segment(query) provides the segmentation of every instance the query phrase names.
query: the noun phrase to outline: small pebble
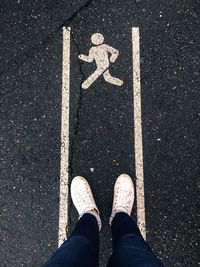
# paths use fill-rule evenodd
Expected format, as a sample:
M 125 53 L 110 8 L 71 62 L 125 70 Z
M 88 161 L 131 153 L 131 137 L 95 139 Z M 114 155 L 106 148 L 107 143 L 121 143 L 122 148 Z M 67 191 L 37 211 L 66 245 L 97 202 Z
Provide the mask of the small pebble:
M 92 168 L 94 167 L 90 168 L 90 170 L 93 174 L 94 171 L 94 168 Z

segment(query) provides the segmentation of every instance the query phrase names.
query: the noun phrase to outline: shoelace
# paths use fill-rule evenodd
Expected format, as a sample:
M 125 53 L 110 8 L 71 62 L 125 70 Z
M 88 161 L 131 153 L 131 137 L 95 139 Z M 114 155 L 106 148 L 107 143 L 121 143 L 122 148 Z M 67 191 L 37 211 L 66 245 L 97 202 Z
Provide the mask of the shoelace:
M 127 190 L 120 190 L 120 194 L 119 192 L 119 188 L 116 193 L 116 195 L 115 206 L 118 202 L 119 203 L 123 204 L 121 205 L 126 207 L 128 206 L 130 208 L 132 204 L 132 192 L 131 192 Z
M 93 203 L 93 201 L 90 190 L 86 187 L 86 192 L 82 194 L 80 192 L 79 191 L 76 195 L 77 202 L 81 208 L 82 205 L 88 204 L 86 205 L 91 206 Z M 81 194 L 81 196 L 79 195 Z

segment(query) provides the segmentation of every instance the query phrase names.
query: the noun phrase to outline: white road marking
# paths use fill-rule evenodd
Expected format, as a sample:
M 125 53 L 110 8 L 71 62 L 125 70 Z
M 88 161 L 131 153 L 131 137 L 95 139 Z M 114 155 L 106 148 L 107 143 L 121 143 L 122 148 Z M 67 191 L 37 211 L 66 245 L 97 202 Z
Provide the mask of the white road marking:
M 62 104 L 61 113 L 62 111 L 61 120 L 61 152 L 60 175 L 60 192 L 59 215 L 59 224 L 58 243 L 58 247 L 62 244 L 66 238 L 66 234 L 68 221 L 68 167 L 69 145 L 69 105 L 70 83 L 70 28 L 65 28 L 64 26 L 63 31 L 63 55 L 62 78 Z
M 141 106 L 141 94 L 140 71 L 140 44 L 139 27 L 132 27 L 132 50 L 133 72 L 133 87 L 134 109 L 134 119 L 135 151 L 135 159 L 136 181 L 136 187 L 137 209 L 137 223 L 144 238 L 146 239 L 146 233 L 145 210 L 144 187 L 143 159 L 143 150 L 142 129 Z
M 63 27 L 63 60 L 62 83 L 62 107 L 61 130 L 61 152 L 60 175 L 60 192 L 59 215 L 59 226 L 58 247 L 62 244 L 66 238 L 67 233 L 68 215 L 68 168 L 69 146 L 69 105 L 70 83 L 70 33 L 71 29 Z M 135 157 L 136 179 L 137 212 L 137 222 L 141 232 L 144 238 L 146 238 L 145 208 L 144 191 L 143 157 L 142 130 L 141 107 L 141 95 L 140 72 L 140 53 L 139 32 L 139 28 L 134 27 L 132 30 L 132 42 L 133 50 L 132 48 L 133 70 L 133 87 L 134 109 L 134 124 L 135 146 Z
M 82 87 L 84 89 L 88 89 L 94 82 L 99 76 L 103 75 L 104 79 L 108 82 L 115 85 L 120 86 L 124 83 L 121 79 L 111 76 L 111 75 L 108 68 L 109 68 L 110 63 L 114 63 L 119 55 L 119 51 L 116 49 L 108 45 L 103 43 L 104 41 L 104 37 L 102 34 L 98 33 L 94 33 L 91 37 L 91 42 L 96 46 L 92 46 L 89 51 L 89 55 L 88 56 L 81 54 L 78 58 L 89 63 L 95 60 L 97 67 L 96 71 L 92 74 L 83 82 Z M 109 54 L 111 54 L 110 58 L 109 59 Z

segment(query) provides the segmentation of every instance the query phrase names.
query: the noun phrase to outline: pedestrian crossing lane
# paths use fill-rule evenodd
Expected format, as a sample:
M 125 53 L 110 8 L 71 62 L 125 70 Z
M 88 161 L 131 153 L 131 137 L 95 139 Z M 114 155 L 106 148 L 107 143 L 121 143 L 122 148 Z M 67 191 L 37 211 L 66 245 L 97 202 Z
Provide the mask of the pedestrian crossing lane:
M 67 230 L 68 220 L 68 205 L 69 187 L 68 180 L 69 176 L 68 171 L 69 149 L 69 122 L 70 90 L 70 46 L 71 28 L 63 27 L 63 39 L 62 86 L 61 125 L 61 147 L 60 170 L 60 182 L 59 205 L 59 222 L 58 245 L 59 247 L 66 238 L 68 229 Z M 144 238 L 146 238 L 145 207 L 144 184 L 143 155 L 142 129 L 141 102 L 140 62 L 140 42 L 139 27 L 133 27 L 131 39 L 132 43 L 132 67 L 133 89 L 133 121 L 129 122 L 134 124 L 134 146 L 133 151 L 135 155 L 136 191 L 137 221 L 139 227 Z M 82 84 L 82 88 L 92 90 L 92 85 L 100 75 L 103 75 L 106 82 L 110 82 L 116 86 L 122 86 L 123 82 L 122 78 L 116 78 L 111 75 L 108 68 L 110 64 L 115 62 L 120 52 L 116 49 L 105 44 L 105 47 L 101 48 L 102 52 L 97 55 L 97 53 L 93 54 L 90 51 L 88 56 L 84 55 L 79 55 L 79 59 L 89 62 L 95 60 L 97 65 L 96 72 L 90 75 L 86 81 Z M 103 44 L 104 40 L 104 36 L 100 34 L 96 33 L 91 36 L 93 37 L 92 42 L 98 46 Z M 106 56 L 106 49 L 110 50 L 111 55 L 109 63 L 108 58 L 98 58 L 102 55 Z M 101 63 L 100 67 L 97 62 Z M 97 58 L 93 58 L 95 54 Z

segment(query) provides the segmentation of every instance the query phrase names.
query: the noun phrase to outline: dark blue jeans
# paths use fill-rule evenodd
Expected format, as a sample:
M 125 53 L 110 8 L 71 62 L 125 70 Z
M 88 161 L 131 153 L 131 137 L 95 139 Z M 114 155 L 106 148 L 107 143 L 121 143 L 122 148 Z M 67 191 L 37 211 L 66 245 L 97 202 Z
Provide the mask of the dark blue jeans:
M 164 266 L 156 257 L 149 246 L 142 237 L 137 225 L 133 219 L 125 213 L 121 212 L 116 214 L 113 220 L 111 228 L 113 240 L 113 253 L 110 258 L 108 263 L 108 267 L 162 267 Z M 62 245 L 44 266 L 45 267 L 99 267 L 99 233 L 96 218 L 90 214 L 84 214 L 82 218 L 77 223 L 71 235 Z

